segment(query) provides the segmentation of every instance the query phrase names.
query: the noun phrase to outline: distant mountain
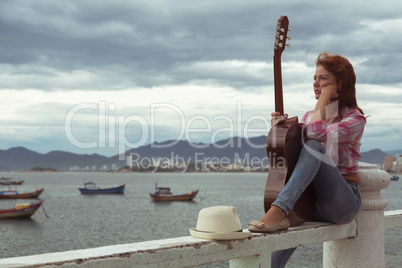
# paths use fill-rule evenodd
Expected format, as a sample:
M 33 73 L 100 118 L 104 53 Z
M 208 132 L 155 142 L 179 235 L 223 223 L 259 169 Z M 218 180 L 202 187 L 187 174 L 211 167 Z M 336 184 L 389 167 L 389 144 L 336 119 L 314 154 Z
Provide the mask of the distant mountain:
M 216 160 L 228 159 L 232 163 L 239 160 L 242 161 L 248 161 L 253 158 L 261 159 L 266 158 L 266 136 L 261 136 L 247 139 L 236 137 L 209 144 L 200 143 L 194 144 L 187 141 L 168 141 L 161 143 L 157 143 L 153 145 L 148 145 L 127 151 L 126 155 L 132 154 L 134 159 L 146 157 L 147 158 L 157 157 L 178 159 L 179 161 L 192 162 L 201 162 L 204 160 L 212 160 L 213 157 Z
M 362 152 L 361 155 L 361 161 L 364 162 L 380 165 L 380 166 L 384 164 L 385 158 L 385 156 L 390 155 L 384 152 L 379 149 L 375 149 L 366 152 Z
M 133 164 L 138 163 L 143 164 L 147 161 L 151 162 L 157 159 L 166 159 L 177 164 L 182 162 L 189 163 L 212 161 L 223 161 L 226 163 L 232 163 L 236 162 L 245 165 L 249 165 L 254 161 L 265 161 L 264 164 L 267 165 L 267 156 L 265 146 L 267 136 L 260 136 L 247 139 L 243 138 L 235 137 L 209 144 L 200 143 L 194 144 L 188 141 L 179 140 L 177 141 L 172 140 L 143 146 L 127 151 L 125 155 L 131 155 Z M 35 167 L 52 168 L 61 171 L 76 171 L 80 170 L 97 171 L 113 170 L 126 166 L 126 160 L 120 160 L 118 155 L 108 157 L 97 154 L 77 154 L 61 151 L 53 151 L 46 154 L 41 154 L 22 147 L 17 147 L 6 150 L 0 150 L 0 171 L 15 171 L 28 170 Z M 360 153 L 362 157 L 361 161 L 376 164 L 382 165 L 386 155 L 391 155 L 402 154 L 402 149 L 389 152 L 384 152 L 378 149 Z
M 151 162 L 155 159 L 168 159 L 177 163 L 181 162 L 190 163 L 210 161 L 221 161 L 222 159 L 227 163 L 232 163 L 235 161 L 246 161 L 246 164 L 254 158 L 265 159 L 267 164 L 265 145 L 266 141 L 266 135 L 248 139 L 235 137 L 217 142 L 213 144 L 193 143 L 186 141 L 167 141 L 151 145 L 147 145 L 127 151 L 125 155 L 132 155 L 132 160 L 144 164 L 144 160 Z M 16 147 L 6 150 L 0 150 L 0 171 L 15 171 L 28 170 L 34 167 L 53 168 L 60 171 L 97 170 L 114 170 L 126 166 L 127 163 L 125 159 L 119 159 L 119 155 L 107 157 L 96 154 L 89 155 L 85 154 L 77 154 L 60 151 L 53 151 L 46 154 L 41 154 L 22 147 Z
M 385 152 L 386 154 L 394 157 L 395 160 L 395 156 L 399 154 L 402 154 L 402 149 L 398 150 L 387 151 Z
M 66 171 L 74 169 L 74 167 L 83 169 L 87 167 L 90 168 L 94 166 L 99 166 L 110 165 L 110 158 L 95 154 L 90 155 L 82 154 L 77 154 L 59 151 L 53 151 L 46 154 L 41 154 L 22 147 L 15 147 L 7 150 L 0 150 L 0 171 L 18 171 L 30 169 L 34 167 L 53 168 L 62 171 Z

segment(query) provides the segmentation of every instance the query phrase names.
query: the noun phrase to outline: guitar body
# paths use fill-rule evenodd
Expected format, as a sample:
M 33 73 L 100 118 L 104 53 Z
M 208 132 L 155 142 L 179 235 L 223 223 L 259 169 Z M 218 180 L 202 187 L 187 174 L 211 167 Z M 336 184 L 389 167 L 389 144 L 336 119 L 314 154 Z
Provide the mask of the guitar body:
M 289 179 L 296 165 L 303 145 L 302 141 L 303 141 L 302 133 L 303 125 L 297 122 L 297 117 L 292 117 L 280 125 L 273 126 L 268 134 L 267 143 L 267 153 L 269 160 L 269 170 L 264 195 L 264 206 L 265 212 L 267 212 Z M 297 226 L 302 224 L 310 218 L 312 214 L 314 206 L 314 193 L 312 185 L 309 185 L 303 193 L 288 216 L 291 226 Z
M 303 144 L 303 126 L 298 122 L 298 117 L 293 117 L 287 119 L 279 124 L 272 126 L 267 138 L 267 155 L 269 159 L 269 170 L 264 193 L 264 207 L 266 213 L 289 179 L 297 163 Z M 288 30 L 288 20 L 286 16 L 281 16 L 278 22 L 275 46 L 274 55 L 275 100 L 276 111 L 284 115 L 283 106 L 281 67 L 280 56 L 285 47 L 286 33 Z M 312 185 L 310 184 L 296 203 L 293 209 L 288 216 L 291 226 L 297 226 L 302 224 L 311 217 L 314 207 L 314 193 Z
M 264 194 L 264 208 L 266 212 L 275 200 L 283 188 L 285 184 L 289 179 L 297 162 L 301 147 L 301 124 L 293 123 L 289 120 L 284 124 L 273 126 L 270 131 L 267 138 L 267 155 L 269 159 L 269 171 Z

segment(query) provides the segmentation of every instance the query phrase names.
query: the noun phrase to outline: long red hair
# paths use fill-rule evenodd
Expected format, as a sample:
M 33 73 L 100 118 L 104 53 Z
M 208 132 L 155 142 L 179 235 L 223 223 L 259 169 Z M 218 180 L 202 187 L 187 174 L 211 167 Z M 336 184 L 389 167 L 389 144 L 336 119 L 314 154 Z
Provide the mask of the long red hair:
M 356 98 L 356 76 L 352 65 L 347 58 L 337 55 L 331 55 L 327 52 L 322 52 L 318 57 L 316 61 L 316 66 L 322 66 L 326 70 L 332 73 L 335 77 L 339 91 L 338 101 L 339 109 L 339 114 L 340 118 L 343 108 L 347 107 L 352 108 L 356 108 L 363 114 L 362 109 L 358 106 Z

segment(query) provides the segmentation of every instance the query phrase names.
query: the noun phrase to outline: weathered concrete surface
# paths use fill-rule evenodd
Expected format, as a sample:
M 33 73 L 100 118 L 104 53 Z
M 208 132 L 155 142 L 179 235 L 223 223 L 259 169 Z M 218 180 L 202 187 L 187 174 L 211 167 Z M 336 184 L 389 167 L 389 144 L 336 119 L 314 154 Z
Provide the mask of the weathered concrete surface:
M 238 259 L 239 263 L 244 262 L 244 257 L 256 256 L 269 259 L 271 251 L 303 245 L 318 243 L 335 239 L 354 237 L 356 233 L 356 221 L 343 225 L 334 225 L 326 223 L 307 223 L 302 226 L 291 228 L 286 232 L 280 232 L 272 234 L 255 234 L 250 238 L 238 240 L 220 241 L 212 241 L 193 238 L 191 236 L 121 245 L 103 247 L 55 253 L 42 254 L 38 255 L 4 259 L 0 260 L 0 266 L 5 268 L 14 267 L 84 267 L 88 268 L 97 267 L 113 268 L 120 267 L 158 267 L 162 268 L 175 267 L 187 267 L 222 261 Z M 246 259 L 247 265 L 238 267 L 250 267 Z
M 362 182 L 361 191 L 362 204 L 359 214 L 355 217 L 358 227 L 358 235 L 352 239 L 343 239 L 324 243 L 323 267 L 344 267 L 353 268 L 368 267 L 378 268 L 385 267 L 384 212 L 384 210 L 388 204 L 388 200 L 382 199 L 380 190 L 386 188 L 390 183 L 390 177 L 388 173 L 379 169 L 374 165 L 364 163 L 360 163 L 359 168 L 359 176 Z
M 402 228 L 402 219 L 401 214 L 402 216 L 402 210 L 395 210 L 393 211 L 388 211 L 384 212 L 385 217 L 384 222 L 384 229 L 386 230 L 398 228 Z

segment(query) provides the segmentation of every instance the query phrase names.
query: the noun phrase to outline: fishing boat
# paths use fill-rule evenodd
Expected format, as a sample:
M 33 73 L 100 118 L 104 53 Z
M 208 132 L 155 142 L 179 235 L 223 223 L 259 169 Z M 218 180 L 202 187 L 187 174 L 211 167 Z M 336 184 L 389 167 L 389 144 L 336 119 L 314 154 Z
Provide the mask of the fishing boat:
M 0 210 L 0 219 L 13 218 L 26 218 L 30 217 L 37 211 L 44 201 L 45 200 L 41 200 L 41 201 L 34 203 L 30 203 L 16 204 L 14 208 Z
M 23 180 L 19 180 L 17 181 L 10 178 L 7 178 L 4 177 L 0 178 L 0 185 L 20 185 L 25 181 Z
M 125 184 L 121 185 L 117 187 L 107 188 L 98 188 L 94 182 L 87 182 L 85 183 L 84 184 L 84 188 L 78 188 L 82 195 L 83 194 L 124 194 Z
M 399 176 L 395 175 L 394 175 L 389 179 L 392 181 L 398 181 L 399 180 Z
M 4 190 L 0 192 L 0 199 L 18 199 L 35 198 L 39 197 L 39 196 L 43 191 L 44 190 L 43 188 L 30 192 L 19 192 L 16 190 L 12 190 L 9 188 L 8 190 Z
M 198 193 L 198 189 L 194 191 L 191 191 L 185 194 L 177 195 L 173 195 L 170 189 L 170 187 L 158 187 L 156 182 L 155 185 L 155 193 L 153 194 L 150 193 L 151 198 L 155 201 L 189 201 L 194 199 Z

